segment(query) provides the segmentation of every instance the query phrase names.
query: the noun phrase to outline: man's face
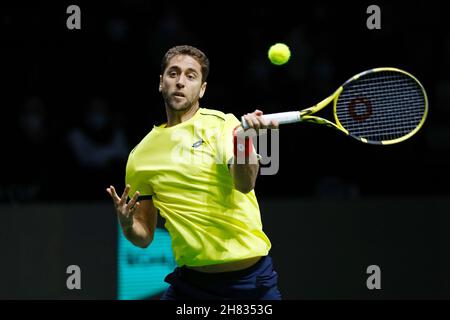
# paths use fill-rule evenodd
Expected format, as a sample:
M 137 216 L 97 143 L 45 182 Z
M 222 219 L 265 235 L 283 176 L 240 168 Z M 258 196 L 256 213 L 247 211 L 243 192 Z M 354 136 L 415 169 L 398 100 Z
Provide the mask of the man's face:
M 163 75 L 160 76 L 160 83 L 159 90 L 162 94 L 166 104 L 170 108 L 174 111 L 183 111 L 198 103 L 199 98 L 203 97 L 206 87 L 206 82 L 202 84 L 202 76 L 200 64 L 193 58 L 187 55 L 178 55 L 171 58 Z

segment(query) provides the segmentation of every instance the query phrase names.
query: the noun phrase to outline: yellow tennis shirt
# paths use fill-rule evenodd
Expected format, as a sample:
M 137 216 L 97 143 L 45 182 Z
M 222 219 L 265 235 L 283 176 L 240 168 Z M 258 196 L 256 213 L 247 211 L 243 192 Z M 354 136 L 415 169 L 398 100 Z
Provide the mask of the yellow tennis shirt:
M 154 126 L 150 133 L 132 150 L 129 156 L 126 169 L 126 183 L 131 185 L 130 196 L 136 191 L 140 192 L 142 199 L 151 196 L 155 206 L 166 221 L 165 225 L 171 237 L 174 256 L 178 265 L 199 266 L 223 263 L 269 254 L 271 243 L 263 231 L 258 203 L 254 191 L 244 194 L 235 189 L 227 164 L 233 156 L 233 146 L 232 131 L 241 122 L 233 115 L 210 109 L 199 108 L 195 115 L 189 120 L 171 127 L 165 125 Z

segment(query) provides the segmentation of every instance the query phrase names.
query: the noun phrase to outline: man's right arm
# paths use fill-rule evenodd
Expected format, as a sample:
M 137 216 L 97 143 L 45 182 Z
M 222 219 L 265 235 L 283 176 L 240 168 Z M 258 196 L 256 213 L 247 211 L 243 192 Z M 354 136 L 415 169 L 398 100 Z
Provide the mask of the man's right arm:
M 136 246 L 143 248 L 145 248 L 149 246 L 153 240 L 157 221 L 157 211 L 153 204 L 153 200 L 142 200 L 136 203 L 136 209 L 133 215 L 133 223 L 127 226 L 121 225 L 124 236 L 132 243 Z

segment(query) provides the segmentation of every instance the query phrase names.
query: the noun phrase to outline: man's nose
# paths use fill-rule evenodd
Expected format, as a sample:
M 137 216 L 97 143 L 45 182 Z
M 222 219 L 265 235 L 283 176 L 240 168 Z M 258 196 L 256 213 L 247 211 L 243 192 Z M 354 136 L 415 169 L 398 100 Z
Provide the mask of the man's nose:
M 176 84 L 178 88 L 183 88 L 185 85 L 185 77 L 182 75 L 180 75 L 177 80 L 177 83 Z

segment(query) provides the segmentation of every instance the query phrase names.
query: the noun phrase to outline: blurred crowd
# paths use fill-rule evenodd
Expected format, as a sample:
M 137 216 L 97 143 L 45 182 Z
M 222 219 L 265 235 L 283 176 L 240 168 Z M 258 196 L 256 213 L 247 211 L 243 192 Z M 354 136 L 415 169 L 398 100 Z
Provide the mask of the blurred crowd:
M 160 61 L 166 50 L 176 44 L 191 44 L 205 51 L 211 60 L 211 72 L 206 95 L 201 107 L 210 107 L 239 115 L 260 108 L 267 113 L 291 110 L 295 106 L 308 106 L 327 96 L 352 75 L 369 68 L 388 64 L 409 70 L 421 79 L 428 92 L 431 107 L 428 122 L 418 138 L 395 152 L 414 156 L 416 160 L 409 168 L 412 173 L 421 162 L 430 180 L 440 184 L 449 174 L 449 162 L 445 156 L 450 146 L 450 33 L 439 28 L 444 18 L 437 17 L 423 18 L 424 30 L 418 22 L 408 27 L 402 25 L 409 13 L 390 24 L 388 18 L 396 16 L 395 9 L 387 10 L 383 19 L 385 30 L 370 34 L 364 27 L 364 11 L 360 20 L 333 25 L 341 20 L 333 8 L 323 3 L 311 4 L 301 13 L 256 8 L 243 12 L 227 8 L 220 17 L 173 4 L 155 8 L 147 2 L 135 0 L 130 2 L 120 1 L 109 9 L 82 7 L 82 30 L 69 32 L 64 27 L 65 11 L 21 11 L 21 20 L 17 22 L 18 9 L 2 12 L 2 25 L 7 31 L 5 50 L 9 65 L 5 67 L 12 89 L 4 97 L 10 111 L 4 119 L 5 154 L 0 189 L 0 201 L 4 203 L 19 203 L 65 201 L 96 201 L 108 199 L 104 189 L 112 183 L 122 190 L 127 158 L 130 151 L 156 123 L 165 118 L 163 102 L 157 90 Z M 314 158 L 304 150 L 310 150 L 326 166 L 338 165 L 336 170 L 318 168 L 319 173 L 305 172 L 297 175 L 305 180 L 300 192 L 305 195 L 329 198 L 349 199 L 380 190 L 356 174 L 341 172 L 346 163 L 340 163 L 327 150 L 336 142 L 335 133 L 317 131 L 303 131 L 317 135 L 314 143 L 310 135 L 302 141 L 295 137 L 285 138 L 281 143 L 282 156 L 281 169 L 278 177 L 268 177 L 258 185 L 263 194 L 286 195 L 300 191 L 273 190 L 273 186 L 289 179 L 292 170 L 298 171 Z M 286 67 L 275 67 L 268 62 L 266 54 L 268 47 L 275 42 L 286 42 L 294 55 Z M 278 28 L 265 27 L 269 21 L 278 21 Z M 321 134 L 329 136 L 329 145 L 323 145 Z M 342 32 L 353 30 L 349 39 L 342 38 Z M 210 12 L 217 10 L 210 3 L 204 10 Z M 349 143 L 341 148 L 343 153 L 354 145 Z M 429 186 L 422 185 L 419 192 L 429 192 Z M 294 130 L 290 127 L 285 131 L 294 134 Z M 375 152 L 367 151 L 369 157 Z

